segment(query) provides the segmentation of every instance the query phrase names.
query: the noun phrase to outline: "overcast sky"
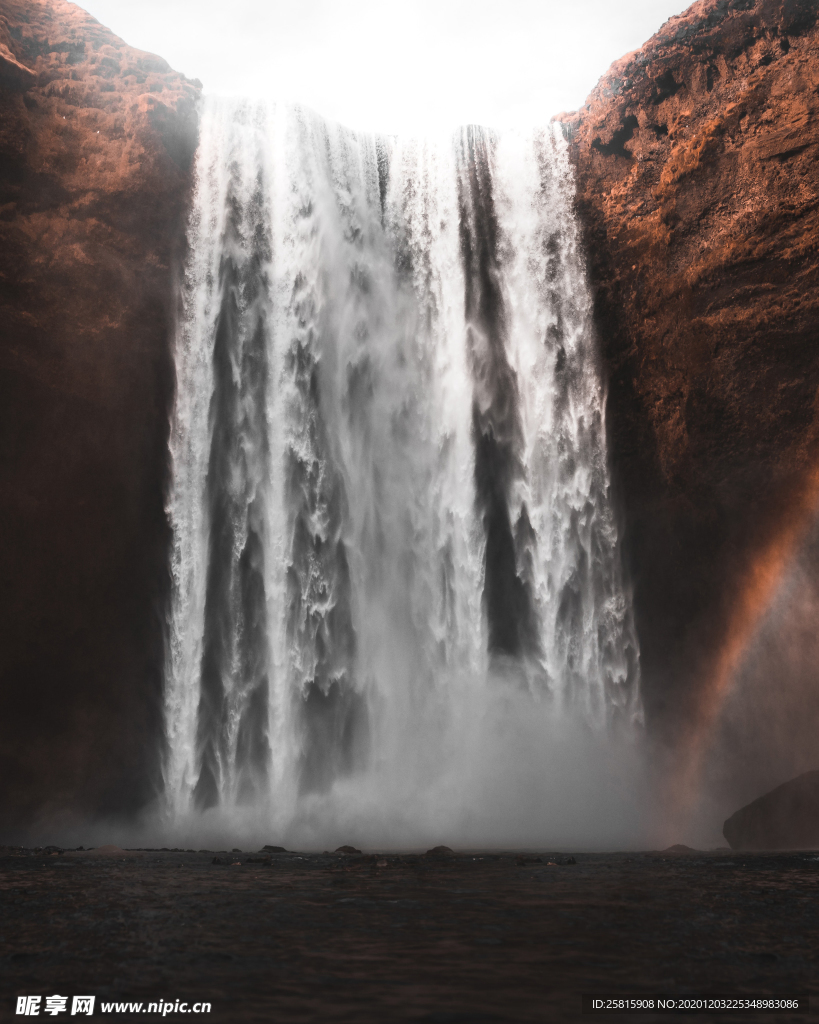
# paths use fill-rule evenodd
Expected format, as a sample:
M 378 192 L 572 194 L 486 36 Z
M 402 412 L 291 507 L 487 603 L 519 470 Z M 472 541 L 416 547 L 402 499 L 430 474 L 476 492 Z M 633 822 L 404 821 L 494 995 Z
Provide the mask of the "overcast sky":
M 225 95 L 251 95 L 300 101 L 351 127 L 392 133 L 435 129 L 471 122 L 498 127 L 544 121 L 562 110 L 577 109 L 611 62 L 645 42 L 669 17 L 686 9 L 687 0 L 138 0 L 88 0 L 81 5 L 131 45 L 160 54 L 188 77 L 201 79 L 207 92 Z

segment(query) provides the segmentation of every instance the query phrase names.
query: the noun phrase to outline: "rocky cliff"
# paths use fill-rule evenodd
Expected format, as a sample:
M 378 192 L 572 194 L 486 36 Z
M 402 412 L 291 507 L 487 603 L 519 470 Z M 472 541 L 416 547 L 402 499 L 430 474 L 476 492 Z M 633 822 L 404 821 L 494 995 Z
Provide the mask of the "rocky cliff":
M 0 537 L 0 814 L 5 827 L 32 816 L 130 810 L 148 798 L 156 778 L 161 721 L 162 604 L 167 583 L 164 492 L 168 406 L 174 384 L 169 342 L 173 316 L 172 266 L 179 249 L 196 139 L 198 82 L 190 82 L 156 56 L 130 48 L 81 9 L 63 0 L 0 0 Z
M 578 208 L 585 227 L 601 339 L 609 380 L 608 427 L 633 583 L 649 723 L 669 736 L 706 731 L 754 628 L 816 508 L 819 443 L 819 7 L 814 0 L 702 0 L 666 24 L 643 48 L 617 62 L 601 80 L 581 112 L 560 116 L 578 175 Z

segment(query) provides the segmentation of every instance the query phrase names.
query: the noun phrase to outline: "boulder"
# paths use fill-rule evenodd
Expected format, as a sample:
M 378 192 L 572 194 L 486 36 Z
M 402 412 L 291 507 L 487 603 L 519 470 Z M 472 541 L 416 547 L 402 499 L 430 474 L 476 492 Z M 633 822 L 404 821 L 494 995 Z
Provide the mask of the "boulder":
M 819 848 L 819 771 L 811 771 L 783 784 L 737 811 L 724 822 L 723 833 L 732 849 L 761 850 Z

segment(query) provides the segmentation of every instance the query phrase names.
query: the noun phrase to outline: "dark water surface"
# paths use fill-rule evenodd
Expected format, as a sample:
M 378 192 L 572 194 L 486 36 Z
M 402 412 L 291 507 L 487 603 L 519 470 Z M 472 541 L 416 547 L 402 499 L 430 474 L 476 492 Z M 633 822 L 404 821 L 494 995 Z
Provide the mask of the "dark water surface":
M 439 857 L 407 855 L 360 856 L 275 854 L 265 863 L 248 862 L 259 854 L 217 854 L 229 863 L 213 864 L 214 853 L 150 852 L 122 855 L 48 854 L 5 848 L 0 856 L 0 1020 L 15 1019 L 16 996 L 61 994 L 95 994 L 98 1004 L 110 1000 L 208 1000 L 214 1007 L 209 1016 L 170 1014 L 163 1019 L 220 1021 L 387 1021 L 476 1022 L 580 1020 L 580 993 L 720 994 L 819 994 L 819 856 L 808 854 L 576 854 L 572 865 L 567 854 L 461 854 Z M 730 1020 L 809 1020 L 806 1014 L 721 1015 Z M 158 1015 L 106 1014 L 109 1019 L 151 1020 Z M 712 1020 L 711 1016 L 664 1015 L 665 1020 Z M 622 1015 L 605 1019 L 651 1021 L 659 1017 Z M 39 1019 L 68 1019 L 69 1013 Z

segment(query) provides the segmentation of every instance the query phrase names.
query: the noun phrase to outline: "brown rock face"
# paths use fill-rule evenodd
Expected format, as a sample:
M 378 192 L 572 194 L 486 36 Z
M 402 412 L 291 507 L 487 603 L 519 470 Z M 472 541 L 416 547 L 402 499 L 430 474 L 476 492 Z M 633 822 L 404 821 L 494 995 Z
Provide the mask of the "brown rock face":
M 609 377 L 609 433 L 633 582 L 649 722 L 667 732 L 701 730 L 718 699 L 816 504 L 819 427 L 819 7 L 814 0 L 702 0 L 670 22 L 639 51 L 614 64 L 579 113 L 562 116 L 578 178 L 578 208 L 585 225 L 602 344 Z
M 73 815 L 129 811 L 148 799 L 156 779 L 161 737 L 160 693 L 167 534 L 163 505 L 168 407 L 174 383 L 169 344 L 173 315 L 172 259 L 180 244 L 197 131 L 196 102 L 199 89 L 156 56 L 132 49 L 75 5 L 59 0 L 0 0 L 0 558 L 0 778 L 0 820 L 7 828 L 38 813 Z
M 819 770 L 804 774 L 780 786 L 737 811 L 724 823 L 723 834 L 733 849 L 819 849 Z

